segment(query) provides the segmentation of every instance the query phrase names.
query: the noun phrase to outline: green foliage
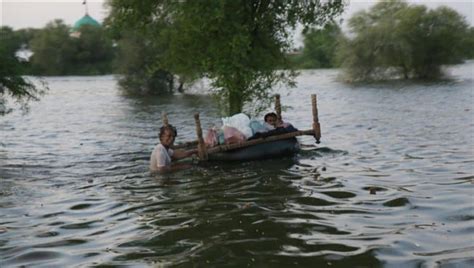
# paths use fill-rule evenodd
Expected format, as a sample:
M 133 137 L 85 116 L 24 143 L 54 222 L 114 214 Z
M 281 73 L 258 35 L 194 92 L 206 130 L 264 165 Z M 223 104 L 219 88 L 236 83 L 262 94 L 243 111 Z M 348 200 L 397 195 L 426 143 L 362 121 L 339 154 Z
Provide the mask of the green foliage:
M 112 67 L 112 62 L 115 56 L 113 47 L 112 46 L 112 40 L 107 36 L 102 28 L 87 25 L 80 28 L 80 38 L 72 38 L 74 49 L 75 51 L 70 59 L 71 72 L 78 74 L 83 74 L 94 75 L 111 73 Z
M 138 95 L 157 95 L 172 94 L 174 89 L 175 77 L 172 73 L 161 66 L 164 48 L 166 46 L 165 41 L 159 34 L 165 26 L 157 21 L 154 23 L 143 23 L 140 28 L 129 22 L 134 20 L 130 17 L 126 7 L 129 4 L 137 4 L 130 1 L 123 1 L 115 0 L 108 2 L 110 13 L 104 23 L 108 30 L 109 35 L 117 42 L 118 54 L 115 61 L 115 71 L 122 76 L 119 81 L 120 86 L 127 94 Z
M 395 77 L 432 79 L 442 76 L 441 66 L 445 64 L 460 63 L 466 56 L 466 45 L 465 38 L 468 28 L 467 24 L 464 18 L 452 9 L 445 7 L 440 7 L 434 10 L 428 10 L 425 6 L 415 5 L 409 5 L 403 1 L 393 0 L 381 2 L 372 7 L 370 12 L 362 11 L 352 17 L 349 22 L 349 26 L 352 32 L 353 38 L 345 38 L 339 46 L 338 57 L 342 63 L 350 80 L 361 80 L 384 79 Z
M 171 73 L 156 67 L 156 60 L 160 58 L 160 50 L 155 47 L 155 43 L 150 42 L 138 34 L 132 31 L 127 31 L 122 33 L 118 43 L 118 56 L 115 63 L 117 72 L 123 75 L 119 81 L 120 86 L 127 94 L 150 95 L 172 94 L 174 86 L 174 78 Z
M 17 30 L 14 32 L 18 39 L 21 45 L 20 47 L 23 48 L 28 49 L 32 40 L 35 36 L 40 30 L 41 29 L 28 28 L 24 28 L 26 29 L 21 29 Z
M 321 28 L 311 28 L 310 30 L 303 33 L 304 42 L 304 46 L 301 54 L 297 55 L 295 58 L 295 63 L 297 68 L 307 69 L 318 68 L 329 68 L 336 67 L 336 48 L 338 44 L 338 40 L 341 38 L 342 32 L 338 24 L 334 23 L 330 23 Z
M 66 75 L 70 72 L 68 64 L 71 60 L 74 50 L 73 42 L 69 35 L 69 27 L 60 20 L 55 20 L 55 21 L 48 23 L 45 28 L 40 31 L 32 40 L 30 46 L 31 49 L 34 54 L 30 59 L 34 73 L 44 75 Z
M 12 110 L 8 107 L 7 96 L 9 96 L 22 104 L 22 108 L 27 108 L 28 101 L 33 100 L 37 100 L 39 96 L 44 90 L 43 88 L 36 87 L 32 82 L 21 76 L 24 71 L 24 62 L 22 62 L 17 58 L 15 54 L 22 46 L 22 38 L 14 32 L 10 27 L 0 27 L 0 34 L 1 38 L 0 47 L 0 114 L 2 115 Z
M 466 54 L 466 58 L 470 59 L 474 59 L 474 27 L 470 27 L 468 33 L 465 37 L 464 41 L 466 45 L 465 54 Z
M 143 34 L 143 38 L 158 45 L 162 49 L 162 53 L 155 63 L 161 68 L 183 77 L 208 77 L 216 94 L 227 114 L 233 114 L 241 111 L 245 104 L 252 104 L 247 106 L 251 113 L 271 103 L 271 88 L 278 83 L 293 87 L 295 74 L 290 68 L 286 54 L 290 49 L 290 35 L 298 22 L 306 27 L 323 24 L 342 12 L 343 8 L 343 1 L 307 1 L 227 0 L 175 1 L 171 0 L 153 1 L 133 0 L 127 1 L 111 0 L 112 13 L 109 19 L 111 25 L 121 25 L 121 27 L 129 27 Z M 287 71 L 278 71 L 277 68 L 290 69 Z
M 32 39 L 30 45 L 33 55 L 30 60 L 32 67 L 32 73 L 39 75 L 94 75 L 110 73 L 112 68 L 111 64 L 114 57 L 114 52 L 111 39 L 107 36 L 102 28 L 98 27 L 84 26 L 80 28 L 80 37 L 71 37 L 71 29 L 59 19 L 47 24 L 44 29 L 39 30 Z

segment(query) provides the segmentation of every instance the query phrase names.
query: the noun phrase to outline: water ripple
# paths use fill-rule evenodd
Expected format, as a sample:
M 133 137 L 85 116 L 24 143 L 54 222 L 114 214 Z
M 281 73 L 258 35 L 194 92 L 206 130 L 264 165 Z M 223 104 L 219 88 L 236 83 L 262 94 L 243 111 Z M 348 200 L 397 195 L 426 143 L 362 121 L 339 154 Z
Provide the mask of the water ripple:
M 150 153 L 157 141 L 156 135 L 162 112 L 166 111 L 172 124 L 179 126 L 178 142 L 195 139 L 194 113 L 199 110 L 204 129 L 219 123 L 219 112 L 207 95 L 184 95 L 146 98 L 120 95 L 113 77 L 86 77 L 48 78 L 52 91 L 39 102 L 32 104 L 31 113 L 24 116 L 14 112 L 4 117 L 0 123 L 3 133 L 0 149 L 0 257 L 6 266 L 65 267 L 113 266 L 244 267 L 301 267 L 402 266 L 473 266 L 473 242 L 466 238 L 474 232 L 472 195 L 474 176 L 473 134 L 472 79 L 465 77 L 456 82 L 429 85 L 416 83 L 347 86 L 331 80 L 337 74 L 335 70 L 309 70 L 299 77 L 297 91 L 279 90 L 284 104 L 296 108 L 283 112 L 284 119 L 301 129 L 311 128 L 312 115 L 309 99 L 300 97 L 318 93 L 323 134 L 321 146 L 315 144 L 313 137 L 299 137 L 303 150 L 293 158 L 237 163 L 202 163 L 190 169 L 170 174 L 152 175 L 147 170 Z

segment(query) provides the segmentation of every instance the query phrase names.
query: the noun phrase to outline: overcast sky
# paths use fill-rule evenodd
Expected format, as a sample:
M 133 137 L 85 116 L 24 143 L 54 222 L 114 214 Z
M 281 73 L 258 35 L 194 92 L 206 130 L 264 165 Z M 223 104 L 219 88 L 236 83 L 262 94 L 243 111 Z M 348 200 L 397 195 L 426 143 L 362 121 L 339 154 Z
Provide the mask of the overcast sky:
M 82 3 L 84 0 L 0 0 L 0 24 L 3 26 L 9 26 L 16 29 L 31 27 L 36 28 L 42 28 L 50 21 L 57 18 L 64 20 L 66 24 L 71 25 L 83 16 L 85 11 L 85 7 Z M 441 5 L 449 6 L 465 16 L 470 25 L 474 25 L 474 8 L 473 0 L 436 1 L 432 0 L 410 0 L 408 2 L 426 5 L 431 8 L 435 8 Z M 87 0 L 88 11 L 91 16 L 100 22 L 107 16 L 107 11 L 103 4 L 106 0 Z M 349 18 L 353 13 L 362 9 L 366 9 L 376 2 L 375 0 L 370 1 L 352 0 L 346 8 L 343 18 Z

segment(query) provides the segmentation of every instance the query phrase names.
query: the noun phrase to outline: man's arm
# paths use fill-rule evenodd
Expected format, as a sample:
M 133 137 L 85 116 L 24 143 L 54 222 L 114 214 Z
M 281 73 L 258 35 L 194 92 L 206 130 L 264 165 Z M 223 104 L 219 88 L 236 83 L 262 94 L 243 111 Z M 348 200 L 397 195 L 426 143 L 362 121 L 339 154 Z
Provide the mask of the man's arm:
M 158 166 L 157 166 L 153 172 L 162 173 L 166 173 L 181 170 L 187 169 L 192 167 L 192 165 L 188 163 L 172 163 L 168 165 Z M 181 159 L 192 156 L 192 155 L 197 153 L 197 149 L 194 149 L 190 150 L 174 150 L 172 155 L 171 158 L 173 161 Z
M 197 154 L 197 149 L 194 149 L 190 150 L 174 150 L 174 151 L 172 158 L 171 156 L 172 160 L 177 160 L 185 158 L 190 157 L 194 154 Z

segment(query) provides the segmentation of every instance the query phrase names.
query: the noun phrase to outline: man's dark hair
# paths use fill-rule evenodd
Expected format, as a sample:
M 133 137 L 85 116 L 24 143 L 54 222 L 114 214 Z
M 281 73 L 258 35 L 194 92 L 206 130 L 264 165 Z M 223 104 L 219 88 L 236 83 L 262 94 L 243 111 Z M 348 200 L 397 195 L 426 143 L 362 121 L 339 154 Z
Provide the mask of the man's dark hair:
M 170 124 L 169 124 L 165 126 L 163 126 L 160 128 L 159 137 L 160 139 L 164 134 L 166 130 L 169 130 L 172 134 L 173 132 L 174 137 L 178 136 L 177 135 L 177 131 L 175 127 Z
M 273 118 L 277 119 L 277 114 L 273 112 L 269 112 L 271 113 L 267 113 L 264 117 L 264 121 L 267 122 L 267 118 L 270 117 L 275 117 Z

